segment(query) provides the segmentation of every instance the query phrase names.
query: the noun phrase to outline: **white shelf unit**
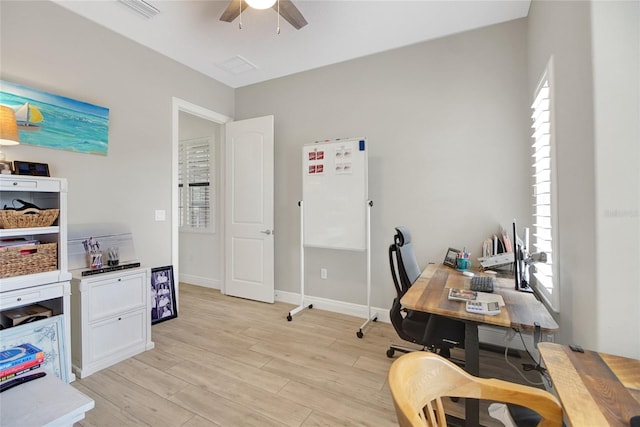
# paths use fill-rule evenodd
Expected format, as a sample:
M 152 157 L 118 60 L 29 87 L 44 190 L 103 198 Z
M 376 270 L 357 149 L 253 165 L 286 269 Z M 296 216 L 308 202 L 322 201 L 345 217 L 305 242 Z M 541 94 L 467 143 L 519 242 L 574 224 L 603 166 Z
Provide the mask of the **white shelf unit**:
M 154 344 L 151 340 L 151 316 L 149 274 L 146 268 L 134 268 L 107 273 L 82 277 L 80 272 L 74 272 L 72 284 L 72 363 L 74 372 L 79 378 L 84 378 L 100 370 L 140 353 L 153 348 Z
M 59 215 L 53 226 L 9 229 L 0 229 L 0 239 L 22 237 L 31 240 L 38 240 L 43 243 L 57 243 L 57 270 L 42 272 L 11 277 L 0 278 L 0 310 L 3 311 L 37 303 L 51 309 L 54 316 L 62 315 L 64 348 L 63 354 L 58 356 L 66 358 L 64 365 L 67 370 L 68 382 L 76 379 L 71 370 L 70 288 L 71 275 L 68 271 L 67 253 L 67 181 L 63 178 L 38 177 L 10 175 L 0 175 L 0 207 L 21 206 L 13 200 L 20 199 L 34 204 L 43 209 L 59 209 Z M 32 323 L 29 327 L 33 327 L 36 323 Z

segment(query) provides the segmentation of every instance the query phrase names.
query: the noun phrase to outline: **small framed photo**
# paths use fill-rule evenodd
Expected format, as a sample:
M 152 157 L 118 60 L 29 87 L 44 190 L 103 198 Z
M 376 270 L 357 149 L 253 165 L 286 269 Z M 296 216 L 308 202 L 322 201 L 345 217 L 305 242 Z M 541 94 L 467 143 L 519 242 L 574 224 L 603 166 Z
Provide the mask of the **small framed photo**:
M 13 169 L 12 164 L 10 161 L 0 161 L 0 173 L 5 174 L 11 174 L 13 173 Z
M 458 254 L 462 251 L 453 248 L 449 248 L 444 259 L 443 264 L 453 268 L 456 268 L 456 259 L 458 258 Z
M 26 175 L 37 176 L 50 177 L 48 164 L 44 163 L 39 163 L 23 161 L 19 161 L 15 160 L 14 165 L 15 173 L 19 175 Z
M 173 271 L 173 266 L 165 266 L 151 269 L 151 301 L 152 305 L 151 314 L 151 323 L 154 324 L 177 317 L 177 309 Z

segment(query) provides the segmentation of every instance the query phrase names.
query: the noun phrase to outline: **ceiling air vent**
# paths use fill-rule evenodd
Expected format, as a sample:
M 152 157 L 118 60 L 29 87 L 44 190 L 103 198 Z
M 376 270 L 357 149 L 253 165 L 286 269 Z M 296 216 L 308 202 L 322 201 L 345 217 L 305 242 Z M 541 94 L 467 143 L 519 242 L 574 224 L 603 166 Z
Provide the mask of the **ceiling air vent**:
M 239 55 L 236 56 L 216 64 L 220 68 L 235 75 L 241 74 L 258 68 L 253 64 L 246 59 Z
M 128 7 L 140 15 L 148 19 L 149 19 L 160 13 L 160 10 L 143 0 L 117 0 L 122 4 Z

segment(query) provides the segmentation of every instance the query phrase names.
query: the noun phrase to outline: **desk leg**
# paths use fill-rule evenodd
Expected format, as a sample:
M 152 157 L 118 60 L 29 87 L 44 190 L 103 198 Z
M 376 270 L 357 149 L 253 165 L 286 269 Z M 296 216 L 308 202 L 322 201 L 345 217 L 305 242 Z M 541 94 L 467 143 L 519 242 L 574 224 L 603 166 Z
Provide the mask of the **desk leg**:
M 469 373 L 475 376 L 479 376 L 479 346 L 478 327 L 477 323 L 471 322 L 466 322 L 465 331 L 465 370 Z M 474 427 L 479 426 L 479 400 L 473 399 L 465 399 L 465 427 Z

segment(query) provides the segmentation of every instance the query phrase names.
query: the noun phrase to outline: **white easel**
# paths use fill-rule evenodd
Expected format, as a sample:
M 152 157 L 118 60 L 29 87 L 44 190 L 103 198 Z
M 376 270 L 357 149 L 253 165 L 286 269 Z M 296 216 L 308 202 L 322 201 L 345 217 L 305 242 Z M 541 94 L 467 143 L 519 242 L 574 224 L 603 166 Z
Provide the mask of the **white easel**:
M 371 308 L 371 257 L 370 228 L 371 208 L 373 204 L 372 200 L 367 200 L 366 231 L 366 254 L 367 260 L 366 264 L 367 272 L 367 300 L 368 316 L 366 320 L 356 333 L 357 338 L 363 338 L 365 328 L 372 322 L 377 321 L 378 313 L 372 313 Z M 293 316 L 306 308 L 313 309 L 313 303 L 306 306 L 304 300 L 305 296 L 304 292 L 305 274 L 304 249 L 304 226 L 303 201 L 299 201 L 298 205 L 300 208 L 300 280 L 301 285 L 300 296 L 300 305 L 287 314 L 287 320 L 292 322 Z
M 364 329 L 372 322 L 377 321 L 378 313 L 376 312 L 372 314 L 371 309 L 371 301 L 370 303 L 371 295 L 371 247 L 370 220 L 371 214 L 370 212 L 373 205 L 372 201 L 368 199 L 367 206 L 366 231 L 367 235 L 366 239 L 367 243 L 366 254 L 367 252 L 367 296 L 368 318 L 359 329 L 356 334 L 358 338 L 363 338 L 364 334 Z
M 306 308 L 313 309 L 313 304 L 310 304 L 306 307 L 304 305 L 304 285 L 305 281 L 304 256 L 304 222 L 303 201 L 299 201 L 298 205 L 300 208 L 300 281 L 301 285 L 300 298 L 300 305 L 293 310 L 288 313 L 287 318 L 288 322 L 292 320 L 292 316 L 296 314 Z

